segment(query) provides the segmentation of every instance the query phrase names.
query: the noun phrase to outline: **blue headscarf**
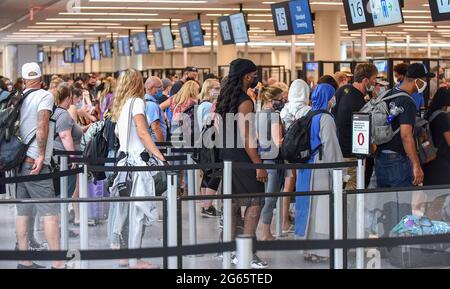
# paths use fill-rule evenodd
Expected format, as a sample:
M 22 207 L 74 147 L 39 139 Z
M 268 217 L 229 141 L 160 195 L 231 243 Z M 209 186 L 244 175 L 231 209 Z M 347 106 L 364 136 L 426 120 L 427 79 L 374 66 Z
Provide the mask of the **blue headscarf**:
M 334 87 L 326 83 L 323 83 L 318 85 L 313 92 L 312 97 L 312 111 L 323 110 L 327 110 L 329 102 L 336 92 Z

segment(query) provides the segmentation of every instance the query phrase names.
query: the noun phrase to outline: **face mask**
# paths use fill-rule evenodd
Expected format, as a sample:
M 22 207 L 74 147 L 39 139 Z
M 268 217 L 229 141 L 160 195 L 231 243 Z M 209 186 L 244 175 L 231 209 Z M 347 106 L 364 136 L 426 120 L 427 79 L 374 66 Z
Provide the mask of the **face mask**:
M 79 101 L 75 104 L 77 108 L 77 109 L 81 109 L 83 106 L 82 100 L 80 98 L 80 101 Z
M 384 87 L 380 87 L 378 94 L 378 95 L 382 95 L 386 92 L 386 88 Z
M 373 92 L 375 87 L 371 85 L 367 86 L 366 87 L 366 91 L 369 92 Z
M 163 95 L 163 90 L 158 90 L 154 97 L 157 98 L 157 99 L 162 97 Z
M 8 85 L 7 87 L 8 91 L 12 91 L 13 90 L 13 86 L 12 85 Z
M 97 80 L 95 86 L 98 87 L 102 84 L 100 80 Z
M 438 76 L 439 80 L 443 80 L 444 79 L 444 75 L 442 74 L 441 74 Z
M 257 84 L 258 86 L 259 81 L 258 77 L 254 77 L 252 83 L 251 81 L 250 88 L 252 89 L 256 88 Z
M 423 84 L 422 88 L 419 88 L 418 84 L 417 83 L 419 79 L 418 79 L 415 81 L 415 85 L 417 89 L 418 93 L 423 93 L 425 90 L 427 86 L 427 83 L 421 80 L 420 80 Z
M 281 112 L 285 105 L 285 103 L 281 101 L 274 101 L 273 100 L 272 105 L 274 109 L 275 110 Z
M 215 99 L 218 98 L 219 94 L 220 96 L 220 91 L 215 89 L 214 90 L 210 90 L 210 94 L 209 92 L 210 97 Z
M 186 78 L 186 82 L 189 81 L 195 81 L 196 79 L 191 77 L 187 77 L 189 78 Z

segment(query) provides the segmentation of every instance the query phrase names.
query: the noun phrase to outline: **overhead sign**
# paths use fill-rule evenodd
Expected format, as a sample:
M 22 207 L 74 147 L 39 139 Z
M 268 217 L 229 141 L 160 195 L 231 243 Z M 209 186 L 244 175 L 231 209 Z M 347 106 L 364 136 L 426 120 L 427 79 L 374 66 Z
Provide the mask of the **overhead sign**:
M 281 36 L 286 35 L 290 35 L 313 34 L 314 30 L 309 2 L 309 0 L 298 0 L 294 1 L 290 1 L 272 4 L 272 14 L 276 35 Z
M 370 115 L 365 113 L 353 113 L 352 118 L 352 154 L 361 157 L 365 157 L 370 155 L 371 137 L 371 124 Z
M 433 21 L 446 21 L 450 20 L 450 0 L 429 0 L 429 3 Z
M 403 16 L 399 0 L 344 0 L 343 2 L 348 28 L 349 30 L 353 30 L 370 28 L 403 23 Z
M 220 31 L 223 45 L 234 44 L 235 44 L 234 38 L 232 32 L 230 20 L 231 19 L 227 16 L 223 16 L 219 18 L 218 17 L 219 31 Z

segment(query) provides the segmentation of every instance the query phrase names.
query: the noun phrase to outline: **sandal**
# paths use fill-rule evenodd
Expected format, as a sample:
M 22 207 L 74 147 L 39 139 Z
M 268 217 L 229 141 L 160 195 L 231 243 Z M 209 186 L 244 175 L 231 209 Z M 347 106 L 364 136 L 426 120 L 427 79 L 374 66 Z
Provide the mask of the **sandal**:
M 304 260 L 308 262 L 315 263 L 325 263 L 329 261 L 329 258 L 327 257 L 320 256 L 313 254 L 312 254 L 304 257 Z

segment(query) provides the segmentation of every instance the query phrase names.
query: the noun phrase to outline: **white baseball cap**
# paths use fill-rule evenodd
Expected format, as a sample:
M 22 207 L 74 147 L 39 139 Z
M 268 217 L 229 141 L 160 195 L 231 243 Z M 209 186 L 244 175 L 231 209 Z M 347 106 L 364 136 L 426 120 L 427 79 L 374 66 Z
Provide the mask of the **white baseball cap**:
M 34 80 L 40 78 L 42 75 L 41 70 L 38 64 L 33 62 L 31 63 L 27 63 L 22 66 L 22 78 L 26 80 Z

